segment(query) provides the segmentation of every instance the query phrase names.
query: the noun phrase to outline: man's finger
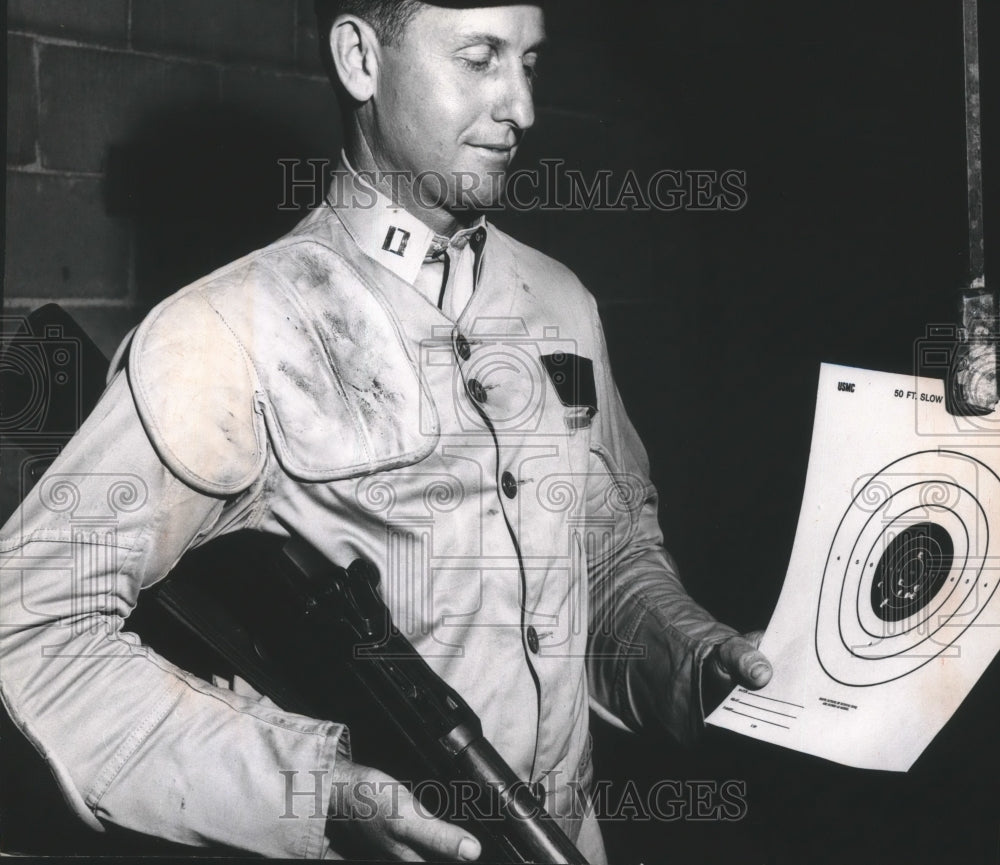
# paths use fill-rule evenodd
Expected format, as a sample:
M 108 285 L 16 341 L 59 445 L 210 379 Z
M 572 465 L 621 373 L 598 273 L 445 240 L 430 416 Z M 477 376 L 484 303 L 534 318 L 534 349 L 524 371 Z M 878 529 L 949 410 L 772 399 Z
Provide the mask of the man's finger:
M 724 671 L 734 682 L 752 689 L 758 689 L 767 684 L 772 674 L 772 667 L 765 655 L 756 648 L 760 641 L 762 634 L 758 632 L 750 635 L 732 637 L 721 645 L 719 652 L 719 662 Z
M 445 859 L 457 861 L 474 861 L 481 855 L 481 846 L 477 839 L 466 831 L 441 819 L 431 817 L 425 812 L 419 812 L 419 806 L 412 803 L 404 803 L 401 809 L 404 819 L 400 820 L 390 827 L 396 840 L 419 852 L 422 856 L 432 859 Z

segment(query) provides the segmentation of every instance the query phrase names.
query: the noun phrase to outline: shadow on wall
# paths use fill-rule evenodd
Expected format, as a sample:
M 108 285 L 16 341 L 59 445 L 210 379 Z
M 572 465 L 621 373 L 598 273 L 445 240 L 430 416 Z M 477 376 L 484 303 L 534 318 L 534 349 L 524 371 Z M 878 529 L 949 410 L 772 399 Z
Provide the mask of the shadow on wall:
M 127 217 L 134 223 L 134 274 L 137 310 L 141 315 L 171 293 L 215 269 L 287 233 L 303 216 L 312 196 L 310 190 L 296 196 L 303 208 L 281 209 L 287 197 L 284 185 L 285 170 L 278 160 L 335 158 L 340 142 L 327 142 L 322 151 L 290 130 L 240 110 L 207 103 L 168 110 L 137 130 L 126 142 L 112 146 L 108 156 L 106 178 L 106 204 L 110 215 Z M 310 169 L 303 165 L 301 177 Z

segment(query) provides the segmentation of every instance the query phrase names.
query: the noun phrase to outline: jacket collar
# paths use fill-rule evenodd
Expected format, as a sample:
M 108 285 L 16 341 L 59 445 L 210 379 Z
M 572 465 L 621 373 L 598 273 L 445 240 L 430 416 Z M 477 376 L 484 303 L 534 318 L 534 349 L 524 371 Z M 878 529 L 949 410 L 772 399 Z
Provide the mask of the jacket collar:
M 478 232 L 486 232 L 487 221 L 483 215 L 471 226 L 458 232 L 451 238 L 444 238 L 377 189 L 351 166 L 345 154 L 341 154 L 341 162 L 333 176 L 326 199 L 329 205 L 363 253 L 383 266 L 412 286 L 427 256 L 449 244 L 464 245 Z

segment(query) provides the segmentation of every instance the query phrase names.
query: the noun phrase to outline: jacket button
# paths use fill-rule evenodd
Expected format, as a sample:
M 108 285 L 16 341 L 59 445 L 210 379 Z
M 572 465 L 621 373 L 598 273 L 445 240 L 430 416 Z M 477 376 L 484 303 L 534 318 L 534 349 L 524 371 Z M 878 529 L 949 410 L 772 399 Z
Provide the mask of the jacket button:
M 505 495 L 510 499 L 514 499 L 517 495 L 518 487 L 517 481 L 509 471 L 505 471 L 502 476 L 501 481 L 501 487 Z
M 455 344 L 456 350 L 461 359 L 466 361 L 470 358 L 471 352 L 471 348 L 469 342 L 462 334 L 458 334 L 455 340 Z
M 467 389 L 470 396 L 475 402 L 482 404 L 487 401 L 487 393 L 485 387 L 476 379 L 470 379 L 467 384 Z
M 529 649 L 532 653 L 537 655 L 539 651 L 539 638 L 536 630 L 533 626 L 529 626 L 526 633 L 527 642 Z

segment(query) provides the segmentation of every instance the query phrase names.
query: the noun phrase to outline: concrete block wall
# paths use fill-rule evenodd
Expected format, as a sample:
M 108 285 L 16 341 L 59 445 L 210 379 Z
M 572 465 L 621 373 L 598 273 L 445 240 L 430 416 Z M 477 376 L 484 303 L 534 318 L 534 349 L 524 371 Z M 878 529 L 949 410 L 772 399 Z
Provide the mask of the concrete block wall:
M 339 121 L 334 97 L 319 64 L 310 0 L 9 0 L 7 17 L 8 87 L 5 314 L 18 315 L 52 299 L 66 305 L 107 353 L 154 302 L 189 280 L 283 231 L 295 217 L 275 212 L 282 193 L 279 158 L 334 158 L 339 148 Z

